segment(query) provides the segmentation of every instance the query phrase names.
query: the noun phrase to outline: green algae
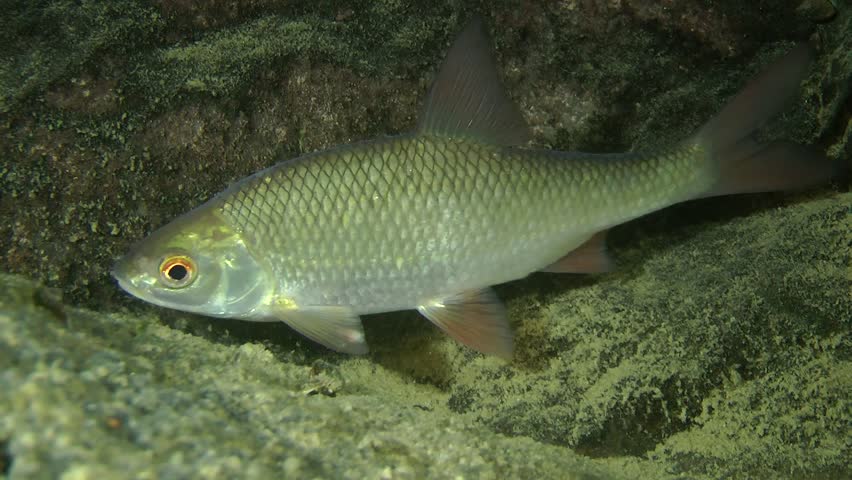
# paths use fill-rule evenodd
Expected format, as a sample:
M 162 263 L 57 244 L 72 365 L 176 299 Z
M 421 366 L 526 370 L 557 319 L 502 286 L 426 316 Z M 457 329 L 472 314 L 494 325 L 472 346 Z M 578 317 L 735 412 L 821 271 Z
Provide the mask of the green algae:
M 518 331 L 518 355 L 511 365 L 476 355 L 452 342 L 412 312 L 369 317 L 365 325 L 373 353 L 366 359 L 350 359 L 318 348 L 282 326 L 211 320 L 147 307 L 123 298 L 106 273 L 114 258 L 153 227 L 205 200 L 231 181 L 286 157 L 347 141 L 406 130 L 414 125 L 421 98 L 451 36 L 482 5 L 435 2 L 423 7 L 406 2 L 204 2 L 163 2 L 48 2 L 19 5 L 3 18 L 0 72 L 0 187 L 2 270 L 25 274 L 65 291 L 66 308 L 21 277 L 3 276 L 0 314 L 0 470 L 16 477 L 74 475 L 86 476 L 265 477 L 275 476 L 441 478 L 460 476 L 483 478 L 834 478 L 844 476 L 850 446 L 844 431 L 850 420 L 850 193 L 835 187 L 808 195 L 706 200 L 670 209 L 614 230 L 609 239 L 620 269 L 609 276 L 588 277 L 541 275 L 498 288 Z M 561 149 L 624 150 L 677 141 L 713 114 L 752 72 L 814 31 L 820 52 L 802 96 L 768 133 L 826 147 L 831 156 L 849 159 L 850 11 L 839 6 L 835 19 L 817 27 L 788 7 L 722 2 L 712 11 L 695 1 L 660 10 L 658 2 L 630 1 L 599 5 L 565 1 L 516 15 L 514 2 L 502 2 L 485 11 L 508 88 L 528 117 L 538 143 Z M 102 312 L 132 305 L 132 311 L 109 314 L 74 309 L 71 304 L 85 304 Z
M 450 388 L 453 410 L 505 433 L 566 445 L 596 457 L 643 455 L 678 465 L 668 470 L 688 474 L 704 473 L 710 478 L 754 472 L 795 472 L 799 478 L 842 469 L 849 448 L 845 432 L 849 411 L 849 323 L 852 318 L 852 300 L 849 295 L 849 250 L 841 234 L 852 226 L 848 215 L 849 194 L 804 202 L 708 225 L 692 225 L 675 237 L 638 235 L 616 238 L 614 249 L 624 269 L 585 286 L 569 280 L 533 279 L 547 298 L 521 317 L 519 364 L 513 369 L 479 363 L 460 364 Z M 508 301 L 512 313 L 516 302 L 528 307 L 528 297 Z
M 4 16 L 0 22 L 0 49 L 4 54 L 4 60 L 0 65 L 0 112 L 6 113 L 18 107 L 30 97 L 43 91 L 50 85 L 75 75 L 81 66 L 96 59 L 106 52 L 117 56 L 133 52 L 158 33 L 163 24 L 157 11 L 134 1 L 121 0 L 109 2 L 84 1 L 80 2 L 61 1 L 41 2 L 15 1 L 4 4 Z
M 20 2 L 4 18 L 4 61 L 0 63 L 0 95 L 8 112 L 0 127 L 0 183 L 10 195 L 0 200 L 0 214 L 16 220 L 0 225 L 4 270 L 26 274 L 63 288 L 72 301 L 92 306 L 125 301 L 110 282 L 106 266 L 126 248 L 128 242 L 215 194 L 230 182 L 281 159 L 344 142 L 407 130 L 414 125 L 420 102 L 449 39 L 477 9 L 438 2 L 422 8 L 405 2 L 369 2 L 349 5 L 257 2 L 192 4 L 164 1 L 145 6 L 132 2 L 76 4 L 59 0 L 36 5 Z M 696 23 L 696 5 L 661 13 L 650 3 L 633 0 L 626 11 L 611 5 L 600 11 L 571 2 L 563 8 L 535 7 L 535 15 L 517 18 L 510 1 L 494 7 L 492 36 L 507 85 L 525 112 L 540 144 L 559 149 L 620 150 L 650 147 L 677 141 L 711 115 L 751 72 L 796 40 L 809 21 L 789 10 L 783 22 L 751 24 L 752 34 L 775 40 L 762 45 L 754 66 L 744 67 L 712 57 L 720 42 L 729 44 L 726 55 L 756 49 L 753 39 L 731 44 L 740 22 L 751 22 L 756 11 L 740 11 L 728 23 L 714 12 L 697 42 L 682 44 L 670 37 Z M 848 97 L 848 38 L 849 15 L 845 11 L 819 33 L 832 48 L 821 54 L 817 80 L 809 80 L 811 107 L 792 109 L 779 133 L 809 142 L 823 131 L 828 151 L 837 156 L 848 152 L 848 128 L 841 129 L 843 99 Z M 26 196 L 31 209 L 17 209 L 14 203 Z M 40 32 L 60 31 L 59 42 Z
M 627 478 L 619 470 L 526 438 L 508 439 L 449 413 L 429 397 L 435 397 L 433 387 L 414 384 L 365 359 L 345 360 L 344 365 L 291 363 L 285 354 L 256 343 L 222 345 L 160 325 L 154 318 L 103 314 L 69 308 L 65 312 L 73 328 L 58 320 L 50 310 L 33 302 L 38 286 L 21 278 L 4 275 L 0 281 L 0 343 L 2 355 L 0 436 L 11 460 L 10 478 L 48 477 L 121 478 L 129 473 L 136 477 L 175 478 L 266 478 L 282 476 L 321 478 Z
M 232 475 L 259 478 L 280 473 L 323 477 L 474 478 L 691 478 L 748 477 L 822 478 L 843 473 L 849 452 L 847 430 L 852 382 L 848 333 L 852 307 L 848 291 L 824 286 L 849 284 L 849 250 L 838 249 L 838 233 L 849 229 L 849 193 L 821 199 L 809 199 L 726 221 L 688 226 L 674 243 L 669 236 L 650 232 L 615 239 L 619 261 L 638 270 L 583 284 L 542 275 L 532 280 L 546 299 L 529 305 L 529 292 L 508 292 L 510 312 L 526 312 L 518 326 L 520 358 L 512 365 L 473 354 L 430 329 L 392 325 L 403 340 L 384 342 L 384 318 L 368 319 L 366 331 L 376 350 L 371 360 L 326 353 L 307 358 L 294 352 L 288 342 L 247 341 L 209 331 L 190 334 L 162 325 L 155 316 L 97 313 L 65 306 L 62 317 L 38 299 L 39 286 L 18 277 L 3 276 L 0 309 L 0 362 L 3 366 L 0 435 L 7 445 L 15 477 L 47 472 L 113 476 L 129 470 L 139 475 L 201 476 Z M 421 375 L 433 369 L 446 370 L 441 381 L 424 381 Z M 784 224 L 781 236 L 767 226 Z M 805 251 L 811 260 L 801 269 Z

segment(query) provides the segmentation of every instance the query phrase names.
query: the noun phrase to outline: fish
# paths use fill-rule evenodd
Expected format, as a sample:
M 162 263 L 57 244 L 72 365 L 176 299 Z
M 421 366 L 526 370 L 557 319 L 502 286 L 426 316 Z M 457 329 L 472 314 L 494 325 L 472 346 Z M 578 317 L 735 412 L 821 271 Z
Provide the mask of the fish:
M 531 147 L 528 123 L 501 83 L 482 19 L 473 19 L 452 43 L 431 87 L 414 131 L 350 144 L 285 160 L 241 179 L 207 201 L 150 234 L 116 262 L 110 273 L 128 294 L 159 306 L 218 318 L 283 322 L 308 338 L 335 351 L 361 355 L 369 352 L 360 316 L 399 310 L 416 310 L 451 337 L 479 352 L 511 361 L 515 338 L 504 307 L 491 286 L 523 278 L 534 272 L 571 273 L 605 273 L 615 267 L 604 243 L 607 229 L 679 202 L 722 195 L 802 189 L 822 184 L 838 174 L 841 166 L 815 149 L 784 140 L 756 141 L 754 133 L 787 106 L 816 56 L 810 46 L 801 43 L 762 72 L 694 134 L 679 143 L 646 152 L 608 153 L 565 152 Z

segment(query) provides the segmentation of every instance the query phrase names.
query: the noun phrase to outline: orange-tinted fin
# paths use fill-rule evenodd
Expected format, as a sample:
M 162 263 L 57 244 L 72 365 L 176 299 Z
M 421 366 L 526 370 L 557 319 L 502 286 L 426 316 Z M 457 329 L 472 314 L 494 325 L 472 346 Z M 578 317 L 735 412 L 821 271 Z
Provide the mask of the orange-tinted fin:
M 694 140 L 707 151 L 716 180 L 710 188 L 699 196 L 705 197 L 730 194 L 802 189 L 822 183 L 840 172 L 842 163 L 827 159 L 821 152 L 790 142 L 778 141 L 762 144 L 753 139 L 754 132 L 782 110 L 797 91 L 813 60 L 814 55 L 810 46 L 803 44 L 796 47 L 757 76 L 714 117 L 699 130 Z
M 440 70 L 434 81 L 422 112 L 418 128 L 419 133 L 449 137 L 466 137 L 497 145 L 511 146 L 526 143 L 530 138 L 530 132 L 523 117 L 517 107 L 509 98 L 500 82 L 498 72 L 492 56 L 490 44 L 480 19 L 475 19 L 468 24 L 452 45 Z
M 497 356 L 506 360 L 511 360 L 514 346 L 513 335 L 508 323 L 505 307 L 490 288 L 464 292 L 443 300 L 424 305 L 418 306 L 418 311 L 456 340 L 480 352 Z
M 366 354 L 369 350 L 367 346 L 361 321 L 349 308 L 341 307 L 323 307 L 289 308 L 281 307 L 272 312 L 275 317 L 284 322 L 298 332 L 316 342 L 336 351 L 351 354 Z
M 606 231 L 601 231 L 594 235 L 581 245 L 541 271 L 551 273 L 603 273 L 612 271 L 614 268 L 614 263 L 608 253 L 605 246 Z

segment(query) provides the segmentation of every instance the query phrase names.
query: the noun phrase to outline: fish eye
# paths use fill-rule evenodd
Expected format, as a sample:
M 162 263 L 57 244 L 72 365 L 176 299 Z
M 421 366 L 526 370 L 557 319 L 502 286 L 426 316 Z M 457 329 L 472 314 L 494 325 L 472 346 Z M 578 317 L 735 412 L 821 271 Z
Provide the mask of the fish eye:
M 172 255 L 165 258 L 161 263 L 159 269 L 161 282 L 169 288 L 177 289 L 186 287 L 193 282 L 197 274 L 197 270 L 194 261 L 189 257 L 182 255 Z

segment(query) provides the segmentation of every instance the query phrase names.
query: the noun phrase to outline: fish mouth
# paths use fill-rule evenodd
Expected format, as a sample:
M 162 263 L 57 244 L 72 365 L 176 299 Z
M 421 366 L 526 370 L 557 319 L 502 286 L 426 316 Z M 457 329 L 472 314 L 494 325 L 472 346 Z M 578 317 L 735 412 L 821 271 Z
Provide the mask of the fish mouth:
M 139 296 L 134 293 L 132 286 L 128 283 L 117 277 L 113 274 L 117 283 L 120 288 L 126 292 L 132 294 L 130 295 Z

